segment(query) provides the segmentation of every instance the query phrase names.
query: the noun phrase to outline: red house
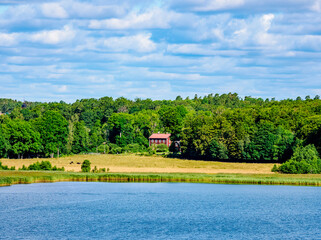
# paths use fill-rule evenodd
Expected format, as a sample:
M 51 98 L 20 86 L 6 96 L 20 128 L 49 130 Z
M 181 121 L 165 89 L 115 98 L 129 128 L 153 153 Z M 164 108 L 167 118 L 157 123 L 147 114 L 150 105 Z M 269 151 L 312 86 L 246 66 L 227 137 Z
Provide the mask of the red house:
M 149 138 L 149 146 L 153 145 L 154 144 L 164 144 L 168 146 L 169 147 L 171 143 L 171 142 L 170 138 L 171 134 L 165 134 L 156 133 L 152 134 Z

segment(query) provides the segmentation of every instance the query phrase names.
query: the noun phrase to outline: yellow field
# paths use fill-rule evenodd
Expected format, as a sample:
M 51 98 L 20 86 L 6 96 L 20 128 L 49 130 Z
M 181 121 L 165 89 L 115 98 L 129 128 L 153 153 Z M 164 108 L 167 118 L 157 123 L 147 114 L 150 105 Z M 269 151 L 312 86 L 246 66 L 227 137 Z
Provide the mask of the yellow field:
M 81 163 L 86 159 L 90 160 L 92 168 L 95 166 L 98 168 L 109 168 L 111 172 L 117 172 L 126 173 L 130 172 L 151 173 L 228 173 L 257 174 L 273 174 L 271 171 L 273 164 L 232 163 L 218 162 L 200 161 L 166 158 L 158 156 L 139 156 L 131 154 L 132 155 L 112 155 L 109 154 L 105 155 L 79 155 L 64 157 L 58 159 L 54 158 L 50 159 L 1 159 L 2 164 L 9 167 L 14 166 L 18 169 L 22 167 L 22 165 L 28 166 L 36 161 L 49 160 L 52 164 L 58 167 L 65 167 L 65 171 L 72 171 L 76 172 L 81 171 L 81 164 L 76 163 Z

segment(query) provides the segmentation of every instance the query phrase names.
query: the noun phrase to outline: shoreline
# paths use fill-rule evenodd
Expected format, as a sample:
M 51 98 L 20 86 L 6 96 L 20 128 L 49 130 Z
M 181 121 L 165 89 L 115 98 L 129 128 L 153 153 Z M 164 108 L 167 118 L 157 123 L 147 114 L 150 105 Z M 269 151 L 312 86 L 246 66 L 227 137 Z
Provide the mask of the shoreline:
M 170 182 L 177 183 L 181 182 L 190 183 L 228 184 L 238 184 L 261 185 L 281 185 L 304 186 L 321 186 L 321 174 L 292 175 L 282 174 L 237 174 L 221 173 L 215 174 L 183 173 L 92 173 L 70 172 L 35 171 L 0 171 L 0 186 L 9 186 L 17 184 L 46 183 L 71 181 L 76 182 L 143 182 L 147 183 L 162 182 Z

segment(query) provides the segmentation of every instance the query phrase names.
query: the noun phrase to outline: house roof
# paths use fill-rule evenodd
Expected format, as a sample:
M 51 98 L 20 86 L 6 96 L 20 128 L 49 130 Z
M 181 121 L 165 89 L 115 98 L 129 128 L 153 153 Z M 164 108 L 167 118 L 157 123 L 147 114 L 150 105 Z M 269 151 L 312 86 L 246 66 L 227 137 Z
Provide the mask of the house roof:
M 149 138 L 152 138 L 165 139 L 169 138 L 171 135 L 172 134 L 163 134 L 156 133 L 152 134 Z

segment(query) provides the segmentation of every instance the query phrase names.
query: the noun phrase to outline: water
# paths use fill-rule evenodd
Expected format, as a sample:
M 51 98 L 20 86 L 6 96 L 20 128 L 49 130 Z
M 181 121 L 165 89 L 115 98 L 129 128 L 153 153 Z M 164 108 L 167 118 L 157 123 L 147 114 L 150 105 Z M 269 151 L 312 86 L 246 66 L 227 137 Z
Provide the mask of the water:
M 62 182 L 60 183 L 51 183 L 24 185 L 17 185 L 0 188 L 0 239 L 321 239 L 321 188 L 313 187 L 242 185 L 193 184 L 177 183 L 94 183 Z

